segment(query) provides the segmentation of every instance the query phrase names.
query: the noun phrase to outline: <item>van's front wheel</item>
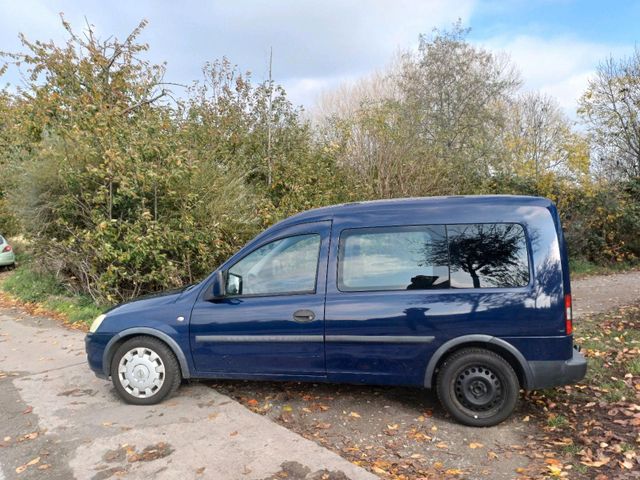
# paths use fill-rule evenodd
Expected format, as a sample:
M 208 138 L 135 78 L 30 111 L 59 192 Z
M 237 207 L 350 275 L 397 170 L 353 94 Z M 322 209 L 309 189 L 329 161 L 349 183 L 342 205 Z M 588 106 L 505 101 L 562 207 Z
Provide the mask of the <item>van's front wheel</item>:
M 140 405 L 150 405 L 158 403 L 175 392 L 181 383 L 181 376 L 178 363 L 173 353 L 165 343 L 155 338 L 144 336 L 138 336 L 125 341 L 116 351 L 111 364 L 111 375 L 114 386 L 119 395 L 128 403 Z
M 468 348 L 455 353 L 445 360 L 439 371 L 437 379 L 437 394 L 444 408 L 458 421 L 469 426 L 484 427 L 496 425 L 509 417 L 515 408 L 519 394 L 519 386 L 518 379 L 511 365 L 502 357 L 491 351 L 478 348 Z

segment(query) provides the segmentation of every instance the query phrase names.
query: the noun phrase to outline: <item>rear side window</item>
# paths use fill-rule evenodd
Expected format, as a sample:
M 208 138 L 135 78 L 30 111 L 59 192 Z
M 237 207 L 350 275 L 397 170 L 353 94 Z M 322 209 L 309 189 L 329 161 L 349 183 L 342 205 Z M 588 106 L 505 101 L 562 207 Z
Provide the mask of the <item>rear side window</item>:
M 339 289 L 343 291 L 396 290 L 426 289 L 447 288 L 449 283 L 448 259 L 446 253 L 446 235 L 444 226 L 420 226 L 414 227 L 373 228 L 347 230 L 341 235 L 338 283 Z M 432 253 L 440 245 L 445 245 L 445 256 L 437 256 Z
M 368 228 L 345 230 L 340 237 L 338 272 L 338 288 L 342 291 L 416 290 L 459 288 L 505 288 L 526 286 L 529 282 L 529 266 L 525 233 L 522 225 L 501 223 L 497 224 L 479 224 Z
M 447 230 L 449 247 L 450 263 L 451 288 L 459 288 L 521 287 L 529 284 L 529 270 L 525 232 L 520 224 L 493 224 L 448 225 Z

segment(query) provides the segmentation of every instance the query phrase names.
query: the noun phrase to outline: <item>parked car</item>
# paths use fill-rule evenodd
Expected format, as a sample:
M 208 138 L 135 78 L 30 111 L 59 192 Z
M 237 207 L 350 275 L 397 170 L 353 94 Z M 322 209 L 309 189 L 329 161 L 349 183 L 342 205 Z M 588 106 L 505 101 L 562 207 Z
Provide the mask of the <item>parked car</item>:
M 0 235 L 0 267 L 15 267 L 15 254 L 12 247 L 6 240 L 3 236 Z
M 199 284 L 177 291 L 122 304 L 97 317 L 85 339 L 89 365 L 99 377 L 110 378 L 123 400 L 135 404 L 155 404 L 175 391 L 183 378 L 225 378 L 339 382 L 435 388 L 444 408 L 458 421 L 473 426 L 491 426 L 504 420 L 513 412 L 521 389 L 538 389 L 577 382 L 586 375 L 586 360 L 573 345 L 571 297 L 567 252 L 556 206 L 545 198 L 516 196 L 471 196 L 374 201 L 320 208 L 295 215 L 265 230 Z

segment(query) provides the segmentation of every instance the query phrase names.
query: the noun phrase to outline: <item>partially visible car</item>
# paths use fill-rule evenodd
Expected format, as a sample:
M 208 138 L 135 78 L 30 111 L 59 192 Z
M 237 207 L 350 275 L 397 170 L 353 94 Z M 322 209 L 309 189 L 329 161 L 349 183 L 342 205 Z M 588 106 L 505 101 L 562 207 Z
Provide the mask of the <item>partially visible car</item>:
M 3 236 L 0 235 L 0 267 L 15 267 L 15 254 L 12 247 Z

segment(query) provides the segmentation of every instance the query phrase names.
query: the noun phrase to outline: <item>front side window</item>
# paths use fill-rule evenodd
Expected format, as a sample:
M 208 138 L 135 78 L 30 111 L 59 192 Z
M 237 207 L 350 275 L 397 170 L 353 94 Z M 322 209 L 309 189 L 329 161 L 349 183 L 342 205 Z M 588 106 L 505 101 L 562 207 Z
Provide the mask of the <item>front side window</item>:
M 447 225 L 449 244 L 451 279 L 451 288 L 458 288 L 523 287 L 529 283 L 529 267 L 525 234 L 523 227 L 518 224 L 495 223 L 497 224 L 488 224 Z
M 320 234 L 309 234 L 288 237 L 271 242 L 255 250 L 239 261 L 227 271 L 226 290 L 227 295 L 263 295 L 293 293 L 311 293 L 315 291 L 320 244 Z
M 338 288 L 343 291 L 396 290 L 417 290 L 443 288 L 448 288 L 449 281 L 448 260 L 445 226 L 420 226 L 410 227 L 369 228 L 347 230 L 341 235 L 338 280 Z

